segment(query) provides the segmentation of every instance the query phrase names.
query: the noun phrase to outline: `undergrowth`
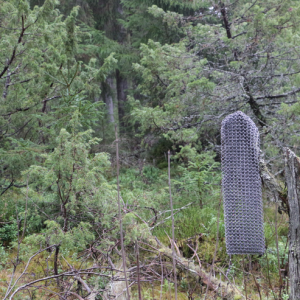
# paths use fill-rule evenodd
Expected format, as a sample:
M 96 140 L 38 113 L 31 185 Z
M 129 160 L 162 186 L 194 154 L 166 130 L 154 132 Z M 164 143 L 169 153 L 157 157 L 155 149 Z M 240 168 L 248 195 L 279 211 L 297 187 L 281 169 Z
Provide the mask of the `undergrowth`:
M 183 169 L 175 164 L 171 171 L 172 188 L 175 216 L 175 242 L 180 255 L 192 259 L 196 264 L 200 263 L 207 272 L 211 272 L 211 265 L 214 260 L 214 266 L 211 275 L 226 281 L 226 277 L 244 293 L 246 289 L 250 300 L 260 299 L 259 291 L 263 299 L 271 299 L 278 292 L 279 280 L 279 274 L 275 230 L 275 205 L 265 201 L 264 213 L 265 219 L 266 254 L 262 256 L 255 255 L 247 256 L 234 255 L 230 258 L 226 253 L 224 217 L 223 208 L 220 201 L 220 170 L 216 168 L 208 172 L 205 168 L 200 181 L 193 178 L 194 171 L 196 167 Z M 134 248 L 134 241 L 148 237 L 152 234 L 165 245 L 171 247 L 170 238 L 172 234 L 166 169 L 160 169 L 151 165 L 146 165 L 141 168 L 123 168 L 120 177 L 120 185 L 122 200 L 127 208 L 124 220 L 125 240 L 127 252 Z M 3 213 L 10 213 L 11 223 L 1 227 L 0 264 L 1 298 L 4 292 L 12 270 L 10 262 L 15 258 L 17 246 L 16 223 L 13 219 L 13 209 L 8 206 L 9 212 L 4 209 Z M 43 277 L 53 273 L 54 253 L 44 252 L 34 258 L 28 269 L 24 278 L 20 283 L 30 279 Z M 179 273 L 178 282 L 178 299 L 186 299 L 203 300 L 206 292 L 206 286 L 199 283 L 195 283 L 183 273 Z M 142 289 L 143 299 L 174 299 L 174 287 L 172 282 L 164 278 L 162 288 L 159 280 L 155 281 L 150 284 L 142 283 Z M 61 249 L 58 264 L 60 273 L 72 266 L 77 269 L 90 267 L 95 263 L 95 259 L 89 258 L 82 260 L 78 251 L 73 251 Z M 280 267 L 282 270 L 287 265 L 287 245 L 288 219 L 285 214 L 278 214 L 277 226 Z M 41 218 L 34 218 L 29 210 L 28 220 L 34 220 L 34 225 L 26 234 L 26 239 L 34 235 L 40 235 L 46 230 Z M 84 278 L 90 283 L 104 288 L 108 282 L 101 277 L 89 276 Z M 49 280 L 48 288 L 57 289 L 55 280 Z M 18 270 L 19 275 L 26 262 L 25 254 Z M 138 299 L 136 284 L 132 289 L 133 299 Z M 43 299 L 43 292 L 36 292 L 36 297 Z M 142 258 L 148 260 L 150 254 L 142 253 Z M 110 184 L 114 185 L 116 181 L 112 175 Z M 286 285 L 285 274 L 281 275 Z M 219 244 L 216 250 L 217 239 Z

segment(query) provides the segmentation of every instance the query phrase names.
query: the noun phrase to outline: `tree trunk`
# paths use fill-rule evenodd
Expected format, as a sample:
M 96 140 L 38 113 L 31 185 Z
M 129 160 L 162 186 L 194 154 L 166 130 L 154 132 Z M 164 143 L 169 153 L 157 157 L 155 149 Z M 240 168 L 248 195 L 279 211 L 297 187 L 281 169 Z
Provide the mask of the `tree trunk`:
M 127 94 L 126 96 L 126 91 L 128 88 L 127 80 L 121 75 L 119 70 L 117 68 L 116 73 L 116 80 L 117 90 L 118 108 L 119 124 L 121 133 L 122 132 L 124 132 L 125 124 L 124 120 L 125 110 L 125 105 Z
M 289 237 L 289 270 L 290 292 L 289 300 L 296 300 L 300 299 L 300 176 L 300 159 L 289 149 L 285 147 L 285 176 L 287 185 L 290 216 Z
M 106 82 L 103 86 L 103 99 L 106 104 L 108 116 L 108 119 L 109 123 L 114 123 L 114 109 L 112 93 L 113 87 L 113 79 L 111 78 L 107 78 Z

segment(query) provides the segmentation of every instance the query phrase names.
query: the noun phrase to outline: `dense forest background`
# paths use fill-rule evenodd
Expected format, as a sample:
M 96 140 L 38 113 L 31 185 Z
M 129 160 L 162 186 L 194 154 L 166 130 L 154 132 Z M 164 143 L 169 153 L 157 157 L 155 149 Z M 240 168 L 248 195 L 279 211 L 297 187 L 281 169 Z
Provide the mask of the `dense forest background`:
M 296 0 L 81 0 L 0 0 L 0 299 L 180 299 L 288 299 L 288 232 L 289 218 L 284 177 L 283 147 L 288 147 L 299 154 L 300 140 L 300 47 L 300 2 Z M 264 187 L 264 210 L 266 253 L 262 256 L 254 255 L 229 257 L 226 253 L 221 187 L 220 124 L 227 115 L 240 109 L 253 119 L 260 131 L 261 148 L 266 168 L 282 190 L 280 201 Z M 172 244 L 172 228 L 176 242 Z

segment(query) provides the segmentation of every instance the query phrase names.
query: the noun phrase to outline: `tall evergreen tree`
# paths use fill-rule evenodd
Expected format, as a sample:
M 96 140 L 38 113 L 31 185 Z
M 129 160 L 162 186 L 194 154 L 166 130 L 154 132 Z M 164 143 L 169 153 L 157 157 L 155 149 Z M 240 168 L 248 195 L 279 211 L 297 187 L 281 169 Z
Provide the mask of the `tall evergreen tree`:
M 294 103 L 299 92 L 297 85 L 299 70 L 299 61 L 297 57 L 297 45 L 298 35 L 293 34 L 299 30 L 299 23 L 296 18 L 300 8 L 296 2 L 287 0 L 284 4 L 279 1 L 256 1 L 255 3 L 239 2 L 212 4 L 207 11 L 198 15 L 200 20 L 195 23 L 192 19 L 154 7 L 149 10 L 155 16 L 173 24 L 183 32 L 184 36 L 179 43 L 168 45 L 151 41 L 141 46 L 142 61 L 134 66 L 142 78 L 138 90 L 143 97 L 141 102 L 131 102 L 134 108 L 131 116 L 141 124 L 145 132 L 150 129 L 177 141 L 188 139 L 191 131 L 196 135 L 202 134 L 202 143 L 219 144 L 212 134 L 214 124 L 218 125 L 224 115 L 237 110 L 243 110 L 252 115 L 259 125 L 270 130 L 283 130 L 271 121 L 276 116 L 277 120 L 284 120 L 279 113 L 281 103 Z M 274 145 L 278 145 L 278 138 L 269 137 Z M 277 131 L 276 135 L 284 139 L 281 134 Z
M 93 103 L 89 97 L 91 91 L 100 94 L 100 88 L 96 81 L 104 80 L 116 62 L 112 55 L 102 61 L 102 67 L 96 64 L 95 57 L 85 64 L 75 59 L 80 34 L 76 25 L 77 9 L 73 9 L 68 17 L 63 20 L 63 16 L 55 9 L 56 1 L 46 0 L 43 6 L 30 9 L 28 2 L 23 1 L 18 5 L 11 1 L 2 1 L 0 14 L 1 22 L 0 33 L 2 37 L 0 44 L 0 59 L 2 67 L 0 73 L 1 114 L 0 119 L 1 139 L 0 137 L 2 166 L 1 173 L 1 193 L 6 192 L 10 187 L 22 185 L 22 183 L 18 183 L 20 171 L 30 165 L 35 159 L 37 154 L 53 148 L 55 144 L 54 139 L 62 127 L 68 127 L 68 123 L 74 110 L 79 109 L 84 127 L 91 127 L 101 116 L 101 110 L 98 103 Z

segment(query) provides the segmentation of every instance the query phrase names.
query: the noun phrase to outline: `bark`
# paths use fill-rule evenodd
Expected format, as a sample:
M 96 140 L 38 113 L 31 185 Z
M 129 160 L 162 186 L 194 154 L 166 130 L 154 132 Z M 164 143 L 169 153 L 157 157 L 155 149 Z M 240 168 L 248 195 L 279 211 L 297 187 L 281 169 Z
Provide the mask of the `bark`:
M 260 171 L 260 175 L 262 180 L 263 186 L 267 191 L 270 200 L 280 205 L 278 208 L 278 212 L 281 214 L 283 212 L 287 213 L 289 216 L 289 205 L 287 196 L 285 186 L 283 182 L 277 180 L 274 175 L 270 172 L 263 158 L 263 156 L 261 156 L 259 161 Z
M 121 132 L 124 131 L 125 124 L 124 120 L 125 112 L 125 106 L 127 94 L 126 96 L 126 90 L 128 89 L 128 85 L 127 80 L 123 77 L 118 69 L 117 68 L 116 72 L 117 96 L 118 102 L 118 111 L 119 123 Z
M 58 256 L 60 247 L 59 245 L 55 247 L 54 263 L 54 275 L 58 275 Z M 58 277 L 56 278 L 57 284 L 59 287 L 59 279 Z
M 260 108 L 258 104 L 254 98 L 252 94 L 248 85 L 246 84 L 244 87 L 246 92 L 249 97 L 248 103 L 250 106 L 255 116 L 257 117 L 259 125 L 263 127 L 266 126 L 266 119 L 262 113 L 261 112 Z
M 271 201 L 278 202 L 280 201 L 280 196 L 284 187 L 281 187 L 280 183 L 276 180 L 275 176 L 270 172 L 262 156 L 261 156 L 259 160 L 260 174 L 262 181 L 263 185 L 270 193 L 270 195 Z
M 227 38 L 230 39 L 232 38 L 230 27 L 230 26 L 227 15 L 226 11 L 226 7 L 225 7 L 224 3 L 221 3 L 221 12 L 224 24 L 225 29 L 226 29 Z
M 114 107 L 112 94 L 113 88 L 113 80 L 112 78 L 108 78 L 103 86 L 103 99 L 106 104 L 108 116 L 108 119 L 109 123 L 113 123 L 115 122 L 114 117 Z
M 264 127 L 266 124 L 266 119 L 264 115 L 263 115 L 257 102 L 251 93 L 248 85 L 245 85 L 245 89 L 249 98 L 248 103 L 250 106 L 253 112 L 257 118 L 260 125 L 260 126 Z M 226 31 L 227 37 L 228 39 L 232 39 L 232 37 L 230 25 L 225 5 L 226 4 L 222 3 L 220 5 L 221 9 L 220 10 Z M 235 49 L 233 52 L 236 61 L 240 60 L 238 58 L 237 52 Z M 235 38 L 237 37 L 236 35 Z
M 8 89 L 10 82 L 10 78 L 11 74 L 9 68 L 7 70 L 7 76 L 4 89 L 2 97 L 4 98 L 2 99 L 6 99 L 8 93 Z
M 300 300 L 300 176 L 300 160 L 290 149 L 286 148 L 284 149 L 285 155 L 285 175 L 288 192 L 288 198 L 290 210 L 289 242 L 289 273 L 290 291 L 289 300 Z
M 18 45 L 22 43 L 23 42 L 23 38 L 26 30 L 33 24 L 37 21 L 37 19 L 31 24 L 25 27 L 25 17 L 23 14 L 21 18 L 22 22 L 22 27 L 21 32 L 18 39 L 17 43 L 14 47 L 13 51 L 10 58 L 7 62 L 3 69 L 0 73 L 0 78 L 2 78 L 4 74 L 5 74 L 9 67 L 13 62 L 15 59 L 17 55 L 17 51 Z
M 258 104 L 255 100 L 251 94 L 248 94 L 250 98 L 248 102 L 253 112 L 257 118 L 258 119 L 258 123 L 263 127 L 266 126 L 266 119 L 261 112 L 261 111 Z

